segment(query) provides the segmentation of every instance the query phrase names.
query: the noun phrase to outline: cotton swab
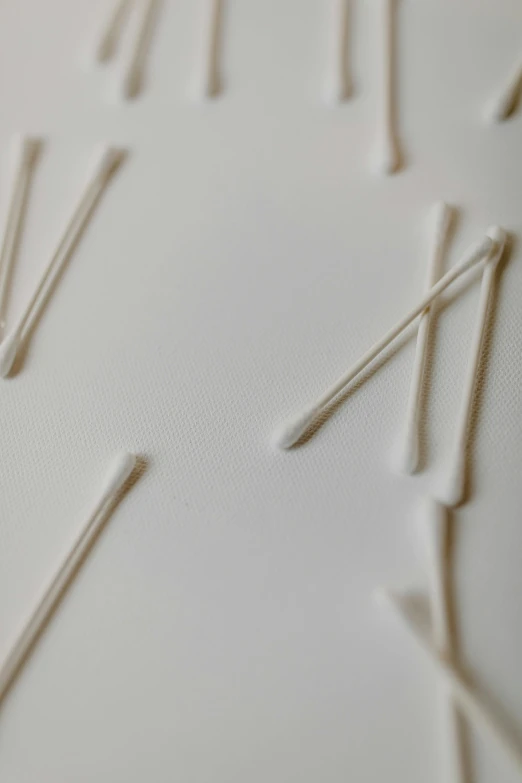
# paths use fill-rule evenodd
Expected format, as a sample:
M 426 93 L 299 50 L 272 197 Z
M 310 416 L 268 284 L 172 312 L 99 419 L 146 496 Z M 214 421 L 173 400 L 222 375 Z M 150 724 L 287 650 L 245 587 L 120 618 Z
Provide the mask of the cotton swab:
M 467 445 L 473 402 L 487 323 L 489 307 L 493 292 L 498 263 L 503 253 L 506 240 L 506 233 L 500 227 L 494 227 L 489 230 L 488 234 L 495 244 L 496 249 L 485 266 L 483 271 L 479 302 L 471 348 L 471 354 L 464 383 L 464 392 L 457 424 L 457 435 L 453 452 L 448 482 L 444 495 L 441 499 L 449 506 L 456 506 L 463 502 L 465 493 L 467 466 Z
M 120 37 L 123 25 L 132 5 L 131 0 L 117 0 L 114 8 L 102 35 L 98 43 L 95 54 L 96 61 L 103 63 L 109 60 L 113 56 Z
M 514 110 L 516 105 L 517 100 L 522 89 L 522 56 L 512 71 L 508 80 L 502 91 L 496 97 L 488 109 L 489 118 L 493 121 L 500 122 L 508 118 Z
M 440 655 L 452 662 L 455 657 L 451 628 L 448 589 L 448 554 L 451 518 L 449 510 L 430 496 L 425 502 L 424 514 L 425 528 L 424 532 L 427 539 L 427 553 L 430 590 L 431 621 L 434 643 Z M 445 714 L 449 748 L 449 759 L 453 773 L 448 777 L 456 783 L 462 783 L 465 779 L 465 769 L 459 719 L 451 693 L 445 695 Z
M 214 97 L 219 94 L 221 87 L 221 81 L 219 71 L 220 26 L 222 11 L 222 0 L 205 0 L 206 5 L 204 22 L 203 37 L 201 74 L 199 88 L 200 96 L 204 99 L 209 99 Z
M 334 104 L 342 102 L 350 95 L 351 87 L 347 64 L 348 25 L 349 21 L 349 0 L 333 0 L 333 18 L 331 62 L 328 70 L 324 93 L 326 102 Z
M 462 712 L 481 734 L 486 741 L 491 740 L 497 747 L 509 760 L 520 777 L 522 773 L 522 750 L 510 735 L 499 722 L 497 718 L 466 681 L 457 669 L 447 660 L 437 652 L 427 639 L 418 622 L 412 618 L 405 605 L 405 598 L 393 591 L 387 590 L 381 590 L 378 594 L 379 600 L 390 608 L 405 628 L 429 657 L 448 687 Z
M 88 221 L 95 205 L 109 181 L 112 175 L 123 159 L 124 154 L 121 150 L 109 147 L 105 149 L 85 190 L 60 240 L 56 249 L 44 271 L 29 302 L 16 325 L 8 334 L 0 346 L 0 376 L 5 377 L 9 374 L 24 337 L 24 329 L 38 311 L 38 306 L 45 301 L 45 291 L 51 288 L 53 280 L 57 278 L 78 238 Z
M 81 532 L 40 599 L 17 639 L 0 670 L 0 702 L 6 694 L 20 668 L 24 662 L 56 607 L 103 525 L 117 498 L 136 466 L 137 461 L 135 455 L 128 453 L 122 453 L 117 458 L 108 473 L 99 496 Z
M 143 79 L 143 73 L 148 44 L 152 26 L 157 7 L 157 0 L 142 0 L 143 4 L 138 21 L 135 34 L 135 39 L 130 54 L 125 63 L 121 85 L 121 94 L 124 99 L 131 99 L 136 97 L 141 90 Z
M 379 173 L 386 175 L 390 175 L 396 172 L 400 167 L 401 160 L 396 125 L 395 88 L 395 22 L 396 0 L 378 0 L 382 41 L 382 72 L 380 88 L 381 92 L 380 100 L 381 104 L 380 123 L 376 163 Z
M 316 420 L 328 404 L 387 347 L 404 329 L 430 305 L 432 301 L 459 277 L 490 254 L 496 246 L 490 237 L 485 237 L 482 241 L 471 246 L 464 255 L 460 262 L 445 274 L 425 295 L 418 305 L 405 316 L 376 343 L 330 388 L 324 393 L 314 405 L 308 408 L 297 417 L 285 424 L 276 433 L 275 441 L 278 446 L 285 449 L 292 447 L 300 439 Z
M 31 138 L 24 137 L 17 139 L 16 160 L 16 167 L 0 253 L 0 332 L 3 331 L 4 321 L 3 317 L 7 292 L 7 287 L 25 209 L 27 194 L 34 162 L 40 147 L 40 140 Z
M 427 308 L 422 314 L 418 326 L 416 349 L 406 415 L 406 424 L 405 439 L 402 457 L 402 468 L 404 472 L 411 474 L 417 472 L 419 461 L 419 433 L 421 402 L 431 317 L 431 308 Z M 434 232 L 431 250 L 428 262 L 427 283 L 427 291 L 433 286 L 440 277 L 442 258 L 452 217 L 452 209 L 442 201 L 435 205 L 433 217 Z

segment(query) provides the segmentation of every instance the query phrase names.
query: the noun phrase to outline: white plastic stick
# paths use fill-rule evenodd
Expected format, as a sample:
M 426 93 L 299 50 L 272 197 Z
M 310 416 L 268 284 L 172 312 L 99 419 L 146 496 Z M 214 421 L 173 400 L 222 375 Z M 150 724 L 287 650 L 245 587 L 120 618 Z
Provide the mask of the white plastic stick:
M 514 109 L 519 95 L 522 88 L 522 57 L 517 62 L 511 73 L 507 82 L 504 87 L 495 98 L 488 109 L 489 118 L 493 121 L 500 122 L 508 118 Z
M 40 141 L 32 138 L 22 137 L 16 142 L 16 169 L 12 184 L 12 187 L 0 254 L 0 336 L 3 331 L 4 325 L 4 311 L 7 292 L 7 286 L 10 274 L 26 201 L 26 197 L 34 161 L 40 145 Z
M 85 190 L 64 231 L 55 251 L 44 270 L 32 296 L 17 324 L 8 334 L 0 346 L 0 376 L 6 377 L 10 372 L 23 339 L 25 327 L 37 313 L 39 304 L 45 301 L 45 293 L 59 274 L 68 257 L 70 251 L 90 218 L 92 210 L 98 199 L 108 183 L 111 176 L 123 158 L 123 153 L 120 149 L 110 148 L 105 149 Z
M 472 408 L 488 317 L 488 313 L 493 291 L 498 263 L 502 255 L 506 239 L 506 233 L 501 229 L 496 227 L 489 230 L 488 234 L 495 244 L 496 250 L 485 266 L 483 271 L 479 302 L 471 348 L 471 354 L 465 378 L 463 397 L 457 423 L 455 444 L 451 460 L 448 482 L 444 495 L 441 499 L 449 506 L 456 506 L 463 502 L 465 494 L 467 467 L 467 446 Z
M 376 343 L 331 387 L 325 392 L 313 406 L 309 407 L 295 418 L 283 425 L 276 433 L 275 442 L 280 448 L 290 448 L 300 439 L 316 420 L 327 405 L 358 375 L 417 317 L 430 305 L 433 300 L 458 278 L 476 264 L 483 260 L 496 247 L 491 237 L 486 237 L 479 243 L 473 244 L 464 255 L 458 264 L 446 273 L 425 295 L 418 304 Z
M 380 127 L 378 131 L 377 167 L 379 172 L 385 175 L 391 175 L 400 168 L 400 154 L 396 124 L 395 89 L 395 22 L 396 0 L 378 0 L 380 17 L 382 57 L 381 66 L 382 72 L 380 86 Z
M 220 91 L 219 55 L 220 41 L 220 24 L 222 9 L 222 0 L 204 0 L 206 5 L 203 25 L 201 74 L 198 87 L 201 99 L 209 99 L 215 97 Z
M 431 306 L 422 313 L 419 323 L 415 355 L 406 416 L 405 440 L 402 457 L 402 468 L 404 472 L 412 474 L 418 469 L 419 459 L 419 433 L 421 402 L 424 379 L 424 374 L 429 338 L 431 311 Z M 440 277 L 443 253 L 445 247 L 452 215 L 452 209 L 442 201 L 435 205 L 433 217 L 433 238 L 428 263 L 426 290 L 432 288 Z
M 135 32 L 135 37 L 129 55 L 124 63 L 123 76 L 121 82 L 121 95 L 123 99 L 131 99 L 136 97 L 141 90 L 143 81 L 143 73 L 148 46 L 148 41 L 151 27 L 157 4 L 157 0 L 142 0 L 142 6 L 139 10 L 139 15 Z
M 5 695 L 13 680 L 52 614 L 105 521 L 108 514 L 117 497 L 136 466 L 136 458 L 134 454 L 122 453 L 117 458 L 108 473 L 99 496 L 81 532 L 37 604 L 0 669 L 0 703 Z
M 326 102 L 335 104 L 342 102 L 350 95 L 351 87 L 347 64 L 347 55 L 349 12 L 349 0 L 333 0 L 332 31 L 331 54 L 324 92 Z
M 486 741 L 492 741 L 502 753 L 510 762 L 518 775 L 522 777 L 522 750 L 519 745 L 504 728 L 492 712 L 452 664 L 439 654 L 428 640 L 417 622 L 412 618 L 405 605 L 404 598 L 393 591 L 387 590 L 381 590 L 378 595 L 379 599 L 389 607 L 401 622 L 403 626 L 418 643 L 434 664 L 439 675 L 451 690 L 458 705 L 467 718 L 481 734 Z
M 116 2 L 96 48 L 95 57 L 96 61 L 102 63 L 107 61 L 113 56 L 122 31 L 123 25 L 132 5 L 131 0 L 116 0 Z
M 447 508 L 429 496 L 425 502 L 425 532 L 427 540 L 427 551 L 432 629 L 434 644 L 440 655 L 450 662 L 454 662 L 455 654 L 451 629 L 448 587 L 448 552 L 451 518 Z M 448 743 L 448 753 L 451 772 L 449 778 L 456 783 L 465 783 L 465 768 L 459 718 L 451 692 L 444 695 L 445 706 L 444 713 Z

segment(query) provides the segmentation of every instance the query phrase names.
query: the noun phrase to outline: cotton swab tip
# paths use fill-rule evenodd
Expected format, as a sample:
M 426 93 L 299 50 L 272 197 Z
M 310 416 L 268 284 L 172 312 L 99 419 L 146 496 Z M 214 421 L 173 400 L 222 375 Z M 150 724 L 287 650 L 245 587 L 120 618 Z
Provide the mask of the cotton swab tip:
M 487 236 L 493 241 L 494 245 L 490 254 L 489 262 L 495 264 L 501 259 L 507 240 L 507 234 L 505 230 L 498 226 L 491 226 L 487 232 Z
M 417 430 L 413 428 L 408 432 L 400 457 L 398 467 L 401 472 L 411 476 L 416 473 L 418 469 L 420 460 L 420 453 L 418 433 Z
M 20 345 L 20 335 L 16 332 L 7 335 L 0 345 L 0 376 L 6 378 L 9 374 L 15 361 Z
M 134 470 L 137 463 L 137 458 L 134 454 L 126 452 L 121 452 L 115 459 L 109 470 L 104 483 L 103 497 L 107 500 L 111 499 L 119 492 Z
M 399 170 L 401 163 L 399 148 L 396 139 L 391 135 L 387 135 L 382 142 L 382 146 L 378 153 L 378 157 L 376 159 L 376 169 L 377 173 L 385 176 L 389 176 L 395 173 Z
M 274 441 L 277 446 L 282 449 L 288 449 L 295 445 L 311 426 L 317 417 L 319 412 L 317 408 L 313 407 L 308 409 L 295 418 L 281 426 L 279 430 L 275 433 Z
M 96 165 L 97 174 L 100 178 L 105 179 L 111 176 L 122 163 L 126 153 L 126 151 L 120 148 L 106 146 L 108 147 L 103 148 Z
M 464 501 L 466 480 L 467 456 L 465 446 L 460 446 L 454 457 L 452 463 L 452 467 L 447 484 L 446 489 L 443 495 L 442 500 L 446 505 L 453 508 L 459 506 Z

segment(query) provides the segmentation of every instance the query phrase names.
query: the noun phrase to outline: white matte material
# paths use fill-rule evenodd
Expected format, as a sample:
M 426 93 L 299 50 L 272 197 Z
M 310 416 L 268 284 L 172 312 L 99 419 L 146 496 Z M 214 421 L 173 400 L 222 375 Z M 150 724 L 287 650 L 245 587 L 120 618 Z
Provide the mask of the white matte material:
M 379 340 L 331 387 L 320 397 L 318 401 L 303 414 L 291 420 L 280 428 L 276 441 L 281 448 L 289 448 L 297 443 L 310 427 L 322 410 L 394 340 L 417 317 L 430 305 L 433 300 L 457 279 L 490 253 L 495 246 L 491 238 L 485 237 L 482 241 L 471 246 L 459 262 L 440 279 L 425 295 L 419 304 L 406 315 Z
M 420 409 L 424 379 L 424 372 L 430 332 L 431 308 L 427 308 L 421 316 L 418 329 L 415 356 L 408 402 L 407 407 L 404 443 L 401 458 L 401 467 L 404 472 L 412 474 L 418 470 L 420 449 L 419 441 Z M 428 261 L 427 280 L 426 287 L 428 291 L 436 283 L 440 276 L 443 254 L 452 217 L 452 209 L 443 202 L 438 202 L 435 206 L 433 212 L 433 239 Z
M 517 62 L 506 83 L 503 88 L 494 99 L 488 109 L 488 115 L 491 121 L 500 122 L 508 118 L 513 111 L 522 88 L 522 57 Z
M 7 285 L 10 276 L 14 255 L 26 204 L 26 198 L 33 164 L 41 144 L 40 139 L 24 137 L 16 138 L 16 170 L 13 178 L 7 215 L 4 227 L 2 243 L 0 254 L 0 338 L 4 329 L 4 311 L 6 303 Z
M 99 532 L 112 505 L 136 466 L 136 456 L 129 453 L 121 453 L 111 466 L 103 484 L 100 494 L 93 507 L 81 532 L 37 604 L 0 669 L 0 703 L 10 687 L 21 666 L 34 645 L 67 587 L 81 564 L 93 541 Z
M 17 324 L 6 336 L 4 340 L 0 345 L 0 377 L 7 377 L 11 370 L 24 337 L 25 328 L 38 311 L 39 306 L 45 299 L 45 293 L 59 274 L 63 266 L 67 262 L 70 251 L 73 247 L 78 237 L 85 227 L 91 215 L 93 208 L 107 185 L 112 175 L 123 159 L 123 151 L 115 148 L 107 147 L 103 152 L 87 185 L 61 237 L 55 250 L 43 272 L 31 298 L 20 317 Z
M 498 263 L 503 254 L 506 238 L 505 232 L 498 227 L 493 227 L 487 232 L 495 244 L 496 249 L 486 264 L 482 276 L 480 296 L 473 335 L 469 362 L 466 373 L 463 396 L 457 422 L 455 443 L 451 459 L 447 485 L 442 494 L 442 499 L 448 506 L 457 506 L 463 502 L 465 496 L 468 461 L 467 449 L 472 409 L 488 318 L 489 309 L 494 287 Z
M 522 777 L 522 750 L 500 723 L 495 716 L 454 666 L 438 653 L 426 638 L 423 632 L 408 612 L 401 595 L 392 590 L 384 589 L 378 592 L 378 600 L 390 608 L 395 616 L 400 620 L 403 626 L 418 643 L 428 656 L 436 668 L 438 674 L 452 691 L 453 695 L 461 710 L 482 736 L 486 742 L 492 742 L 509 762 L 517 775 Z

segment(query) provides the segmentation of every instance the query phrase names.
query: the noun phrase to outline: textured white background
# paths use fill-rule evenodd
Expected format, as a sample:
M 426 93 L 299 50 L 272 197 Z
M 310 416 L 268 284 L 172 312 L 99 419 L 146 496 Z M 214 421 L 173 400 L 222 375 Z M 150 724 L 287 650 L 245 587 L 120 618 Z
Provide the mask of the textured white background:
M 137 451 L 148 460 L 148 471 L 115 513 L 0 712 L 0 779 L 6 783 L 167 783 L 437 782 L 438 778 L 437 689 L 433 673 L 401 630 L 371 602 L 377 584 L 423 585 L 424 577 L 417 508 L 421 494 L 441 487 L 447 465 L 478 293 L 476 282 L 440 317 L 427 412 L 428 470 L 416 479 L 400 478 L 390 468 L 392 451 L 400 439 L 414 347 L 412 339 L 347 400 L 308 445 L 286 454 L 269 445 L 273 428 L 332 381 L 418 298 L 425 276 L 427 210 L 440 197 L 462 207 L 448 264 L 494 221 L 522 236 L 522 115 L 497 128 L 481 122 L 483 104 L 509 71 L 522 41 L 522 12 L 517 0 L 402 0 L 400 8 L 400 124 L 408 165 L 403 173 L 384 182 L 369 171 L 377 112 L 375 3 L 354 1 L 351 52 L 355 97 L 339 110 L 325 109 L 320 99 L 327 54 L 331 0 L 229 0 L 224 31 L 225 94 L 216 104 L 201 107 L 190 99 L 198 62 L 201 2 L 165 0 L 152 46 L 145 94 L 130 106 L 116 104 L 117 67 L 93 72 L 81 64 L 106 13 L 104 0 L 7 0 L 0 7 L 0 81 L 1 209 L 5 212 L 10 140 L 14 130 L 43 134 L 48 142 L 37 174 L 7 317 L 13 324 L 79 190 L 94 146 L 104 140 L 129 146 L 132 155 L 110 188 L 36 331 L 20 374 L 0 386 L 0 654 L 4 653 L 41 587 L 74 536 L 112 455 L 121 448 Z M 458 591 L 465 662 L 478 685 L 500 705 L 522 736 L 521 615 L 522 260 L 518 244 L 502 277 L 474 444 L 472 501 L 458 513 Z M 503 757 L 476 741 L 476 781 L 511 781 Z

